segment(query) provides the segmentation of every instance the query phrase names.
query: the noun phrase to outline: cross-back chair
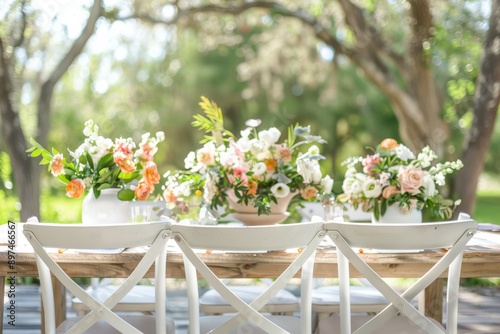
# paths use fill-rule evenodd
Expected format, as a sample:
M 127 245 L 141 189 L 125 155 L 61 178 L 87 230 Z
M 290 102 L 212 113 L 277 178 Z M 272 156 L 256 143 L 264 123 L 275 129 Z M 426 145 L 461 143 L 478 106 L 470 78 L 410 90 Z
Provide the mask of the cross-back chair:
M 170 236 L 170 223 L 162 222 L 134 224 L 102 225 L 98 226 L 88 225 L 70 225 L 28 222 L 24 226 L 23 232 L 35 251 L 40 280 L 45 319 L 45 332 L 50 334 L 55 333 L 174 333 L 175 329 L 174 322 L 166 317 L 165 300 L 166 254 L 166 246 Z M 143 247 L 149 245 L 149 249 L 145 254 L 137 266 L 121 286 L 104 301 L 96 300 L 71 279 L 68 275 L 50 255 L 50 250 L 59 248 L 75 250 L 82 249 L 97 249 Z M 156 309 L 155 316 L 147 315 L 132 315 L 120 316 L 112 311 L 113 307 L 141 280 L 155 261 L 156 299 Z M 91 310 L 87 315 L 67 319 L 56 328 L 51 272 L 74 296 L 79 298 Z
M 460 220 L 444 222 L 413 224 L 389 224 L 338 223 L 330 222 L 324 225 L 327 233 L 337 247 L 338 256 L 340 295 L 341 302 L 339 315 L 332 316 L 319 321 L 319 333 L 340 333 L 344 334 L 357 333 L 457 333 L 458 298 L 460 273 L 463 252 L 466 245 L 476 231 L 477 223 L 465 215 L 461 215 Z M 404 292 L 400 293 L 387 284 L 363 259 L 358 252 L 359 248 L 368 249 L 397 250 L 431 250 L 439 252 L 445 252 L 439 261 Z M 349 262 L 380 291 L 390 302 L 386 308 L 375 316 L 363 316 L 351 314 L 349 288 Z M 435 320 L 427 317 L 415 307 L 410 302 L 448 268 L 448 276 L 446 302 L 447 309 L 446 328 Z
M 185 257 L 185 265 L 189 305 L 189 334 L 206 333 L 297 333 L 304 334 L 311 333 L 311 308 L 310 310 L 313 265 L 316 248 L 324 237 L 322 226 L 323 222 L 309 223 L 249 227 L 235 226 L 220 226 L 176 225 L 172 226 L 172 236 L 179 246 Z M 262 294 L 250 303 L 246 302 L 233 293 L 199 256 L 200 252 L 205 253 L 205 250 L 212 250 L 213 256 L 223 256 L 223 254 L 213 254 L 217 251 L 246 252 L 257 252 L 249 256 L 258 256 L 258 252 L 295 249 L 297 254 L 291 265 L 286 268 Z M 282 315 L 278 316 L 268 315 L 260 312 L 263 306 L 279 291 L 284 288 L 288 282 L 301 268 L 301 303 L 300 318 Z M 236 315 L 205 316 L 200 318 L 198 295 L 197 272 L 232 305 L 236 311 Z

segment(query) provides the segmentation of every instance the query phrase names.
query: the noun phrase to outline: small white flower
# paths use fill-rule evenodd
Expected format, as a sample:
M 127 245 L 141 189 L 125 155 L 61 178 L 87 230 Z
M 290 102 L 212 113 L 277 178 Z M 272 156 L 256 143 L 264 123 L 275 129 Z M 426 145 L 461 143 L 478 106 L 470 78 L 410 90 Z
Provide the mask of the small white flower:
M 434 179 L 435 181 L 438 186 L 444 186 L 446 182 L 445 180 L 445 176 L 441 172 L 434 175 Z
M 276 143 L 279 139 L 281 135 L 281 133 L 277 128 L 273 127 L 268 130 L 264 130 L 259 132 L 258 136 L 259 140 L 260 140 L 266 143 L 268 147 Z
M 329 175 L 326 175 L 321 181 L 320 186 L 323 191 L 323 193 L 328 194 L 329 194 L 332 192 L 334 181 Z
M 395 150 L 396 153 L 399 159 L 406 161 L 410 160 L 415 159 L 415 157 L 412 151 L 404 145 L 400 144 Z
M 432 176 L 428 174 L 427 173 L 424 177 L 423 185 L 424 189 L 424 195 L 427 199 L 428 198 L 435 196 L 437 193 L 435 184 Z
M 282 183 L 278 183 L 274 185 L 270 189 L 274 196 L 278 198 L 282 198 L 288 196 L 290 192 L 290 189 L 286 184 Z

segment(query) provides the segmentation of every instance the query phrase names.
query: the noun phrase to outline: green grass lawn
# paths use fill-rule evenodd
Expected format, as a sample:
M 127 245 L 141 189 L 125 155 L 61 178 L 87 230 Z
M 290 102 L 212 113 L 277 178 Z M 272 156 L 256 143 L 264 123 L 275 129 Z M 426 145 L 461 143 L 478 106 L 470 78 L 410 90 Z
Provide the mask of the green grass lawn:
M 490 223 L 500 225 L 500 215 L 499 211 L 500 201 L 500 190 L 484 190 L 477 194 L 476 205 L 472 217 L 477 221 L 483 223 Z

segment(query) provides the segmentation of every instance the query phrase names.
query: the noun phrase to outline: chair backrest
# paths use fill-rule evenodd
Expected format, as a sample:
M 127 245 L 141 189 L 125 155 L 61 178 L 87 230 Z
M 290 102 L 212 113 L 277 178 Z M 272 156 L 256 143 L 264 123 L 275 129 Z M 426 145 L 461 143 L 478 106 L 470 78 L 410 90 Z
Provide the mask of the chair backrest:
M 167 242 L 170 237 L 170 222 L 156 222 L 136 224 L 92 225 L 70 225 L 43 223 L 36 223 L 28 221 L 24 226 L 23 232 L 35 252 L 40 279 L 45 316 L 45 333 L 55 333 L 56 328 L 55 321 L 53 292 L 51 277 L 51 273 L 75 296 L 79 298 L 91 311 L 70 329 L 71 332 L 83 332 L 94 324 L 101 318 L 121 332 L 132 333 L 139 333 L 141 332 L 110 311 L 143 277 L 156 260 L 155 271 L 157 304 L 156 309 L 156 328 L 158 333 L 164 332 L 166 324 L 165 307 L 166 248 Z M 90 296 L 85 290 L 75 283 L 49 254 L 50 249 L 67 249 L 76 250 L 126 248 L 141 247 L 144 246 L 151 246 L 136 267 L 120 288 L 102 303 Z
M 360 223 L 338 223 L 330 222 L 324 225 L 328 235 L 336 245 L 338 253 L 339 279 L 341 304 L 340 309 L 342 334 L 351 333 L 351 321 L 349 293 L 349 262 L 353 265 L 359 272 L 392 303 L 388 306 L 354 333 L 368 333 L 382 326 L 393 317 L 399 314 L 406 316 L 427 333 L 442 333 L 444 332 L 408 302 L 414 298 L 444 272 L 448 268 L 447 305 L 447 333 L 456 333 L 457 327 L 458 299 L 458 292 L 463 251 L 467 243 L 477 230 L 477 222 L 462 214 L 458 220 L 454 221 L 430 223 L 395 225 Z M 393 289 L 368 265 L 358 253 L 358 248 L 368 249 L 401 250 L 437 250 L 441 252 L 447 250 L 438 262 L 410 287 L 400 294 Z
M 308 222 L 295 224 L 250 227 L 240 226 L 172 225 L 172 236 L 184 253 L 185 259 L 186 276 L 188 287 L 190 333 L 199 333 L 199 318 L 197 276 L 196 271 L 236 309 L 238 313 L 232 318 L 214 330 L 214 333 L 226 333 L 242 322 L 248 321 L 270 333 L 288 333 L 264 317 L 259 311 L 277 292 L 284 288 L 290 279 L 302 268 L 301 277 L 301 332 L 305 334 L 311 332 L 311 300 L 312 276 L 315 250 L 325 235 L 322 227 L 324 222 Z M 211 250 L 213 254 L 217 251 L 245 252 L 282 251 L 293 248 L 298 252 L 294 260 L 266 290 L 266 291 L 249 304 L 238 298 L 204 262 L 198 255 L 196 250 Z

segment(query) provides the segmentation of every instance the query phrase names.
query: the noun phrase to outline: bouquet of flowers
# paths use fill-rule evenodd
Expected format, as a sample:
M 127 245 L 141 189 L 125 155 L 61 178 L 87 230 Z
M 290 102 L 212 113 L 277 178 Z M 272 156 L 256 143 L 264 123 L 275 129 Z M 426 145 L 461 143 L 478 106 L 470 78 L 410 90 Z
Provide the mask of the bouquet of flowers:
M 286 197 L 292 194 L 304 200 L 320 199 L 324 196 L 330 196 L 334 182 L 328 175 L 323 177 L 318 160 L 324 159 L 316 145 L 310 145 L 304 153 L 299 150 L 302 145 L 314 143 L 326 143 L 321 137 L 310 135 L 310 127 L 290 126 L 287 141 L 279 142 L 281 132 L 276 128 L 257 131 L 261 120 L 248 120 L 240 138 L 238 138 L 225 128 L 221 109 L 213 102 L 202 96 L 201 107 L 206 115 L 196 115 L 192 126 L 206 131 L 206 135 L 202 141 L 203 146 L 194 152 L 190 152 L 185 160 L 185 170 L 172 175 L 166 174 L 167 179 L 164 189 L 164 199 L 170 203 L 179 203 L 179 198 L 206 203 L 213 209 L 228 205 L 228 196 L 234 196 L 239 204 L 252 205 L 258 209 L 258 214 L 270 214 L 270 203 L 277 203 L 277 199 Z
M 353 157 L 346 160 L 343 164 L 347 165 L 344 182 L 342 188 L 344 193 L 337 197 L 337 201 L 351 203 L 355 209 L 359 207 L 368 212 L 372 211 L 376 219 L 385 214 L 388 206 L 397 203 L 402 211 L 427 208 L 435 215 L 443 219 L 450 219 L 453 212 L 452 205 L 458 205 L 460 201 L 445 200 L 439 193 L 438 188 L 446 184 L 445 176 L 463 167 L 463 163 L 459 160 L 432 165 L 433 160 L 438 156 L 427 146 L 416 156 L 412 151 L 402 144 L 398 144 L 396 140 L 389 138 L 382 141 L 373 153 L 364 157 Z
M 158 132 L 154 138 L 148 133 L 143 134 L 140 144 L 136 145 L 131 138 L 117 138 L 113 141 L 98 134 L 100 128 L 91 120 L 87 120 L 83 132 L 86 137 L 83 143 L 74 151 L 68 151 L 72 161 L 68 161 L 64 155 L 53 148 L 49 152 L 33 139 L 29 140 L 33 146 L 28 150 L 33 158 L 42 155 L 41 165 L 48 165 L 48 170 L 62 182 L 66 185 L 66 192 L 69 197 L 76 198 L 81 197 L 85 190 L 92 189 L 94 196 L 98 199 L 102 190 L 109 188 L 120 188 L 118 198 L 122 200 L 131 200 L 135 198 L 139 200 L 146 200 L 154 190 L 154 185 L 159 183 L 160 177 L 157 167 L 153 159 L 158 149 L 157 145 L 164 140 L 164 132 Z M 134 180 L 139 180 L 137 186 L 126 186 Z

